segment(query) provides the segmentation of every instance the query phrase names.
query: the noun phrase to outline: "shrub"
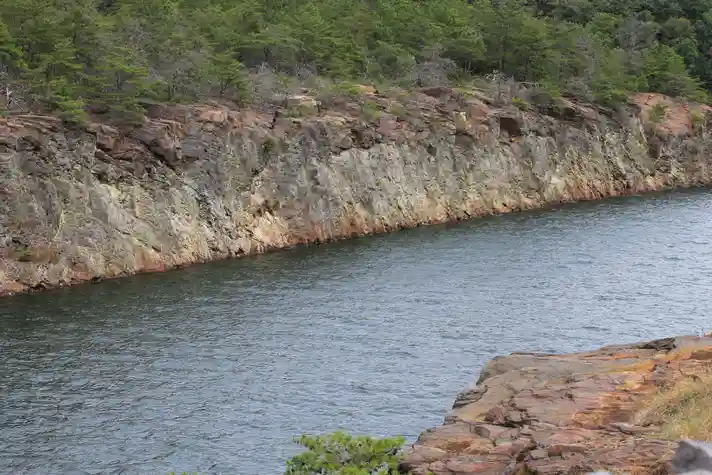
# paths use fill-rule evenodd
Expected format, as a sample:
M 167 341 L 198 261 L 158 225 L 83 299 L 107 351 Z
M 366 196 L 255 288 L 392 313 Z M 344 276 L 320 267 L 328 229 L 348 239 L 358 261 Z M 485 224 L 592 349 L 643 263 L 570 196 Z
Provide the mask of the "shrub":
M 518 97 L 513 97 L 511 101 L 512 105 L 513 105 L 521 110 L 526 111 L 531 110 L 532 107 L 530 103 Z
M 653 106 L 650 110 L 648 114 L 648 118 L 652 123 L 659 124 L 664 121 L 667 115 L 667 108 L 664 104 L 658 103 Z
M 381 111 L 378 104 L 373 101 L 365 101 L 361 106 L 361 110 L 364 117 L 370 122 L 375 122 L 379 120 L 381 115 Z
M 351 98 L 357 98 L 360 96 L 361 92 L 360 86 L 357 84 L 345 81 L 333 84 L 332 89 L 335 93 L 340 93 Z
M 271 137 L 266 137 L 264 141 L 261 146 L 261 151 L 263 156 L 266 157 L 270 155 L 277 147 L 277 143 L 274 138 L 270 136 Z
M 287 461 L 285 475 L 387 475 L 399 473 L 397 467 L 400 460 L 400 450 L 405 442 L 404 438 L 400 437 L 377 439 L 365 436 L 352 436 L 339 431 L 325 436 L 316 436 L 302 435 L 295 440 L 308 450 Z
M 539 107 L 546 108 L 550 107 L 555 104 L 556 100 L 560 98 L 561 94 L 558 88 L 551 84 L 542 84 L 533 88 L 529 93 L 531 102 Z
M 705 128 L 706 124 L 706 120 L 705 115 L 701 112 L 697 110 L 693 110 L 690 115 L 692 127 L 694 131 L 699 131 Z
M 389 113 L 393 114 L 394 115 L 400 119 L 404 121 L 408 119 L 408 113 L 404 107 L 400 104 L 395 103 L 390 105 L 389 109 Z

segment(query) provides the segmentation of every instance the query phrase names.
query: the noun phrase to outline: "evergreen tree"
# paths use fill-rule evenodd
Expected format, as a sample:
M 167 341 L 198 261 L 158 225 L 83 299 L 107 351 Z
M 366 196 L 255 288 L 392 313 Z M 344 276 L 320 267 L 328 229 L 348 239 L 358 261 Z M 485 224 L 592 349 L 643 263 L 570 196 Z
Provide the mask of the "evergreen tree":
M 142 100 L 197 101 L 213 95 L 235 100 L 246 100 L 250 70 L 269 70 L 280 77 L 316 75 L 336 81 L 384 82 L 423 85 L 493 73 L 538 85 L 551 92 L 614 104 L 632 91 L 650 91 L 704 100 L 712 86 L 712 0 L 669 1 L 655 0 L 444 0 L 433 2 L 415 0 L 89 0 L 0 0 L 0 108 L 50 109 L 72 120 L 80 120 L 88 113 L 122 116 L 139 116 Z

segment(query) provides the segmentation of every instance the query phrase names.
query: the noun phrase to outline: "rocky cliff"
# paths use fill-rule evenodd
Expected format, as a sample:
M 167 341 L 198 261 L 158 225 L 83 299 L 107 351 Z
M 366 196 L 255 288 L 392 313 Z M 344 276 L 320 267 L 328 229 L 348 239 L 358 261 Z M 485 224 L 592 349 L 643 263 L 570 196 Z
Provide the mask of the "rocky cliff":
M 401 468 L 415 475 L 497 475 L 506 474 L 569 475 L 601 471 L 631 474 L 657 474 L 680 473 L 696 469 L 712 470 L 712 449 L 705 449 L 703 467 L 688 463 L 692 457 L 685 448 L 674 457 L 677 441 L 664 436 L 663 426 L 669 422 L 656 416 L 650 409 L 651 401 L 660 393 L 678 391 L 679 405 L 672 399 L 672 411 L 678 410 L 696 394 L 692 391 L 680 392 L 678 388 L 690 381 L 701 389 L 694 418 L 709 420 L 710 405 L 709 374 L 712 357 L 712 337 L 678 337 L 638 344 L 611 346 L 595 351 L 567 355 L 519 354 L 496 358 L 484 366 L 479 381 L 458 395 L 444 425 L 424 432 L 408 452 Z
M 534 207 L 566 201 L 592 199 L 679 186 L 712 184 L 705 110 L 693 111 L 658 96 L 638 96 L 626 114 L 564 101 L 544 113 L 497 106 L 485 94 L 438 88 L 390 97 L 371 91 L 324 106 L 304 97 L 274 113 L 215 106 L 153 106 L 142 126 L 128 130 L 97 123 L 71 128 L 48 116 L 14 116 L 0 119 L 0 294 L 166 269 L 196 262 L 261 252 L 270 249 Z M 651 100 L 666 103 L 664 119 L 645 124 Z

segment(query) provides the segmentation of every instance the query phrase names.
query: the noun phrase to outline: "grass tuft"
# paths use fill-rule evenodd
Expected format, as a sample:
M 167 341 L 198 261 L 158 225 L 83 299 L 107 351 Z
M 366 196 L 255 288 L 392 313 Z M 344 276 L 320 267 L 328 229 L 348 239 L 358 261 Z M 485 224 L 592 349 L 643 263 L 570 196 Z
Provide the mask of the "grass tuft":
M 712 372 L 698 376 L 691 376 L 661 390 L 651 401 L 646 409 L 647 415 L 646 419 L 652 419 L 661 423 L 661 436 L 667 439 L 676 440 L 683 438 L 699 440 L 712 440 Z

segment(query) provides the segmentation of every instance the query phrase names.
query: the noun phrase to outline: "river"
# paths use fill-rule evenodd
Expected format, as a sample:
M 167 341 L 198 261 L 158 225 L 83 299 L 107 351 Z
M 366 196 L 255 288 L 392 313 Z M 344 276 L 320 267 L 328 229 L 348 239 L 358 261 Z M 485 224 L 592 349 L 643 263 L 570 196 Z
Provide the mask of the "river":
M 564 352 L 677 334 L 698 334 L 712 325 L 708 312 L 712 304 L 712 192 L 691 191 L 609 200 L 423 228 L 197 266 L 162 274 L 145 275 L 0 300 L 0 474 L 161 474 L 172 470 L 241 475 L 280 475 L 285 459 L 299 450 L 290 440 L 299 433 L 320 433 L 338 429 L 381 436 L 402 434 L 412 442 L 422 430 L 440 424 L 460 388 L 477 377 L 481 364 L 496 355 L 518 350 Z

